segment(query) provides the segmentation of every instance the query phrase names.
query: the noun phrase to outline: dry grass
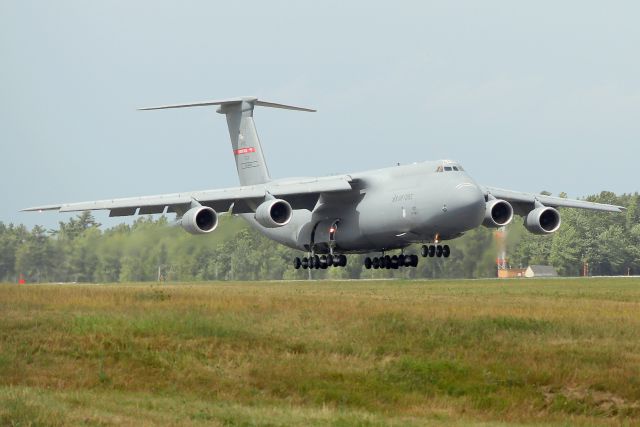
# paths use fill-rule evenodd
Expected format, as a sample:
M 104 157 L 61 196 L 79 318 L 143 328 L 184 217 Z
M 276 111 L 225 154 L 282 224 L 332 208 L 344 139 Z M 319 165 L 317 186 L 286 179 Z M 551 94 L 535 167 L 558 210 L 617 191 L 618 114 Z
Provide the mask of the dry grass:
M 225 283 L 166 285 L 0 285 L 0 424 L 29 425 L 121 424 L 292 425 L 361 425 L 486 424 L 607 425 L 640 424 L 640 279 L 592 279 L 588 280 L 390 282 L 317 282 Z

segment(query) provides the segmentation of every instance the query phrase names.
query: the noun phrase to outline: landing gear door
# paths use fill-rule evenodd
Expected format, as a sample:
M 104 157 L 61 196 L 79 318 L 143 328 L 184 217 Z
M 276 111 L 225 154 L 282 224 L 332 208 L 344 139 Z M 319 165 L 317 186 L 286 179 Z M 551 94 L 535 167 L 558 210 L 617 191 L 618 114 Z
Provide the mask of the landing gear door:
M 329 219 L 327 220 L 322 220 L 316 224 L 312 238 L 314 246 L 319 249 L 328 250 L 332 252 L 336 245 L 336 237 L 340 220 L 334 219 Z
M 335 238 L 338 227 L 339 220 L 332 219 L 330 220 L 325 220 L 318 222 L 315 229 L 314 238 L 314 243 L 326 243 L 335 242 Z

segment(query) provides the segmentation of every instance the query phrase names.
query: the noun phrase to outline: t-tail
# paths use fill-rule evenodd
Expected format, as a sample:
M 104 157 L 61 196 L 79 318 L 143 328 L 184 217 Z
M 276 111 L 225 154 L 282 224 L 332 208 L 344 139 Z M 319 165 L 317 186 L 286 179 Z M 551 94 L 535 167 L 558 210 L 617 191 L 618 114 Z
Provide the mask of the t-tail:
M 260 106 L 309 112 L 313 112 L 317 110 L 263 101 L 255 97 L 243 97 L 233 99 L 208 101 L 195 103 L 167 105 L 163 106 L 140 108 L 140 110 L 151 110 L 219 105 L 217 112 L 226 116 L 233 152 L 235 158 L 239 179 L 241 185 L 251 185 L 264 183 L 271 180 L 261 144 L 255 126 L 253 118 L 253 111 L 255 106 Z

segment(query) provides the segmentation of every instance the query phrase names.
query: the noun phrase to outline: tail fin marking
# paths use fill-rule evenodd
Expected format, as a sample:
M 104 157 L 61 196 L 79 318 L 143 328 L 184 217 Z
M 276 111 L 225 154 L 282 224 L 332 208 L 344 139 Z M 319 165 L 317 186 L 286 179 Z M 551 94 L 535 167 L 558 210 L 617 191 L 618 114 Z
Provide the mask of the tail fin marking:
M 300 107 L 263 101 L 253 97 L 240 98 L 184 104 L 177 104 L 154 107 L 139 108 L 142 110 L 151 110 L 218 105 L 217 113 L 225 114 L 239 178 L 241 185 L 251 185 L 264 183 L 271 180 L 253 118 L 253 111 L 255 105 L 267 107 L 312 112 L 316 110 Z

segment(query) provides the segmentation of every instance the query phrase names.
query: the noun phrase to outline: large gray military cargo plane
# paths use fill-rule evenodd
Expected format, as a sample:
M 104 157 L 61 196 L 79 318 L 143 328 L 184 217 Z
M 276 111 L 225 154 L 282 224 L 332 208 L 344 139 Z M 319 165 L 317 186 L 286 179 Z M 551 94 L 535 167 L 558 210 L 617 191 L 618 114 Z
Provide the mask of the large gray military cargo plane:
M 558 207 L 575 208 L 609 212 L 623 212 L 623 207 L 513 191 L 478 185 L 458 162 L 446 160 L 423 162 L 343 175 L 315 178 L 271 179 L 253 120 L 254 107 L 259 106 L 311 112 L 316 110 L 263 101 L 252 96 L 234 99 L 141 108 L 147 110 L 208 106 L 218 106 L 217 113 L 225 114 L 240 182 L 240 187 L 150 196 L 42 206 L 24 209 L 28 211 L 56 210 L 62 212 L 109 210 L 109 217 L 169 213 L 177 213 L 177 223 L 191 234 L 208 234 L 216 229 L 220 212 L 239 215 L 258 231 L 279 243 L 305 252 L 306 256 L 292 260 L 294 268 L 313 269 L 346 266 L 346 254 L 361 253 L 381 253 L 380 257 L 365 257 L 365 268 L 382 268 L 417 267 L 419 257 L 414 254 L 405 254 L 404 250 L 411 244 L 422 243 L 421 257 L 450 257 L 451 249 L 444 242 L 454 239 L 481 225 L 496 228 L 507 226 L 515 215 L 523 216 L 525 228 L 533 234 L 548 235 L 558 230 L 561 223 Z M 400 254 L 390 256 L 387 251 L 400 250 Z

